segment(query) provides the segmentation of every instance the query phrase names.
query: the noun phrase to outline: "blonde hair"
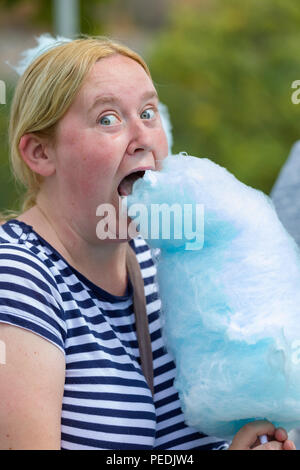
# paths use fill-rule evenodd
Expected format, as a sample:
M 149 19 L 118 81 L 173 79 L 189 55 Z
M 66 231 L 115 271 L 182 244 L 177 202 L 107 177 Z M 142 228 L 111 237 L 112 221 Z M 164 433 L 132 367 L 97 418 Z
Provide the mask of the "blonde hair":
M 120 54 L 128 57 L 139 63 L 150 77 L 149 69 L 143 59 L 136 53 L 122 44 L 106 38 L 99 38 L 86 37 L 63 43 L 45 52 L 32 62 L 20 79 L 16 88 L 12 104 L 9 128 L 10 156 L 11 167 L 15 177 L 26 189 L 21 208 L 22 212 L 30 208 L 35 204 L 42 180 L 41 176 L 33 172 L 26 164 L 22 158 L 19 149 L 20 140 L 23 135 L 29 133 L 35 133 L 40 136 L 55 138 L 56 125 L 71 105 L 85 78 L 95 63 L 101 59 L 116 54 Z

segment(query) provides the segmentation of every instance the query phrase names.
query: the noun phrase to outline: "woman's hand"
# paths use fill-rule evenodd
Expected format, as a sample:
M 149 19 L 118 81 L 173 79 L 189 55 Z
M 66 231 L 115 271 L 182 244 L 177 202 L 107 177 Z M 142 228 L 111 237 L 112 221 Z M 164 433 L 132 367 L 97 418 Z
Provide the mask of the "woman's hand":
M 292 440 L 288 440 L 287 432 L 282 428 L 275 428 L 273 424 L 267 421 L 261 421 L 257 420 L 247 424 L 240 429 L 234 437 L 228 450 L 297 450 Z M 269 440 L 266 444 L 260 444 L 259 437 L 263 435 L 267 435 Z

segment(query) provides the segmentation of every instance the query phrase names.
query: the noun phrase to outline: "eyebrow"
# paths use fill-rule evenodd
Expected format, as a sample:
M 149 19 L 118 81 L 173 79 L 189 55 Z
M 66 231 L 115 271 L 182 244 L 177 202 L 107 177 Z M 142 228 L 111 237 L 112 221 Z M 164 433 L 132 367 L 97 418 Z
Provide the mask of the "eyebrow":
M 115 104 L 119 103 L 119 100 L 117 96 L 108 94 L 109 95 L 100 95 L 96 97 L 95 98 L 92 105 L 91 106 L 88 111 L 90 113 L 96 106 L 105 104 Z M 146 100 L 155 98 L 155 99 L 159 100 L 158 95 L 156 91 L 149 91 L 144 93 L 141 97 L 141 101 L 146 101 Z

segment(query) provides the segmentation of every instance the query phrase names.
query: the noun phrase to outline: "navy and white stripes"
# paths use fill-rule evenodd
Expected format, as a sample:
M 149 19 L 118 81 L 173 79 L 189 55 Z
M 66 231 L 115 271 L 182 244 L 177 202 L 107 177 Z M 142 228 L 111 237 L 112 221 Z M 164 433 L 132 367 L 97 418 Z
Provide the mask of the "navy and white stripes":
M 66 362 L 66 373 L 61 420 L 61 449 L 110 449 L 114 450 L 155 449 L 213 449 L 223 445 L 217 439 L 203 435 L 185 425 L 177 394 L 173 386 L 175 372 L 174 363 L 164 348 L 159 315 L 160 301 L 155 280 L 155 268 L 149 248 L 141 238 L 132 242 L 140 265 L 144 281 L 149 325 L 153 354 L 155 396 L 154 401 L 141 371 L 132 302 L 132 286 L 128 286 L 128 292 L 123 296 L 113 296 L 92 283 L 67 263 L 46 241 L 41 238 L 26 224 L 13 220 L 0 227 L 0 322 L 6 322 L 35 332 L 54 344 L 64 353 Z

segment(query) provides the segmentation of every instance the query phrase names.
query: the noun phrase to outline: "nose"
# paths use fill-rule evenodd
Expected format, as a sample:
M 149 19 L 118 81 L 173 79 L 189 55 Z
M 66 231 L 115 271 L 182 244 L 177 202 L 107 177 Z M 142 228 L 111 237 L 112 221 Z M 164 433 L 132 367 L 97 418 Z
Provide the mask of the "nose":
M 127 149 L 127 153 L 130 155 L 135 155 L 147 153 L 152 151 L 153 147 L 152 137 L 151 129 L 148 128 L 146 123 L 142 119 L 138 117 L 138 118 L 133 120 L 130 125 L 129 134 L 129 143 Z

